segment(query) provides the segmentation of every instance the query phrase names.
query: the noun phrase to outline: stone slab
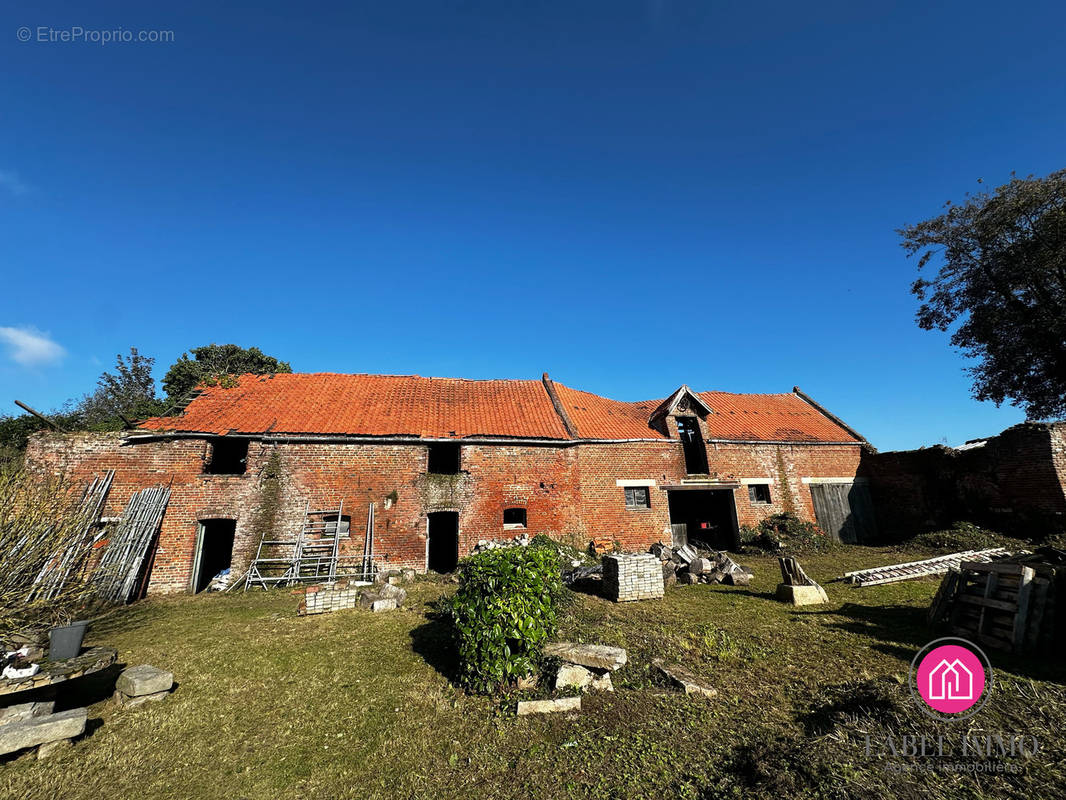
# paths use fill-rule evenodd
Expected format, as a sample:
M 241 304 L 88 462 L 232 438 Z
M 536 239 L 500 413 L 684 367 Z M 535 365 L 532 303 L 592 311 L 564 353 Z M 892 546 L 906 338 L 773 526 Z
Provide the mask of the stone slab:
M 163 691 L 146 695 L 134 696 L 127 695 L 120 691 L 116 691 L 113 696 L 113 700 L 119 705 L 126 708 L 133 708 L 147 702 L 153 702 L 162 700 L 169 696 L 170 691 Z
M 595 676 L 592 672 L 583 666 L 572 664 L 563 664 L 559 669 L 556 676 L 555 687 L 556 691 L 571 688 L 582 690 L 591 685 Z
M 173 686 L 173 674 L 146 664 L 126 668 L 119 676 L 116 682 L 116 689 L 129 697 L 135 697 L 169 691 Z
M 15 723 L 36 717 L 45 716 L 53 713 L 55 704 L 54 700 L 22 703 L 0 709 L 0 725 Z
M 62 739 L 69 739 L 84 732 L 87 718 L 87 709 L 79 708 L 13 723 L 0 727 L 0 755 L 9 753 Z
M 829 599 L 824 589 L 819 584 L 805 585 L 791 585 L 782 583 L 778 585 L 776 592 L 777 599 L 795 606 L 805 606 L 825 604 L 829 603 Z
M 588 689 L 595 691 L 614 691 L 613 683 L 610 671 L 595 675 Z
M 569 642 L 557 642 L 546 645 L 543 651 L 545 655 L 559 659 L 564 662 L 591 668 L 614 671 L 626 665 L 627 661 L 627 654 L 625 649 L 606 645 L 574 643 Z
M 671 684 L 683 690 L 686 695 L 695 695 L 713 699 L 719 695 L 717 690 L 704 684 L 698 677 L 679 665 L 666 665 L 661 659 L 655 659 L 652 663 L 654 669 Z
M 581 707 L 581 697 L 569 697 L 550 700 L 519 701 L 517 714 L 521 716 L 533 714 L 580 711 Z
M 372 602 L 370 608 L 371 612 L 383 612 L 396 610 L 398 607 L 396 600 L 393 598 L 384 598 Z

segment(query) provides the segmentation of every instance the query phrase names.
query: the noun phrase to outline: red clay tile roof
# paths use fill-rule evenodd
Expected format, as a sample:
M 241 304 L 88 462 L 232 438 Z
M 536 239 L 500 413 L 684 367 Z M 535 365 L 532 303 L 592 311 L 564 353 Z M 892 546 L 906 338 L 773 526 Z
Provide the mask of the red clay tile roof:
M 149 419 L 140 426 L 145 429 L 223 434 L 231 432 L 249 433 L 387 436 L 394 435 L 433 438 L 461 438 L 474 436 L 569 439 L 541 380 L 474 380 L 355 374 L 298 374 L 243 375 L 235 388 L 205 387 L 180 416 Z
M 856 442 L 860 440 L 796 394 L 736 394 L 721 392 L 697 392 L 698 396 L 713 410 L 707 419 L 709 437 L 713 439 L 751 441 Z M 662 433 L 649 427 L 648 419 L 663 401 L 659 400 L 632 403 L 612 400 L 554 383 L 564 409 L 576 427 L 579 438 L 612 439 L 633 439 L 666 438 Z
M 140 427 L 144 430 L 169 432 L 378 436 L 407 436 L 429 438 L 501 437 L 527 439 L 666 439 L 665 435 L 648 425 L 650 416 L 663 401 L 621 402 L 554 383 L 561 406 L 576 428 L 577 436 L 570 438 L 541 380 L 471 380 L 406 376 L 320 374 L 243 375 L 233 388 L 204 387 L 180 415 L 148 419 Z M 726 440 L 820 442 L 857 442 L 861 441 L 797 394 L 738 394 L 702 391 L 698 396 L 713 409 L 707 420 L 710 438 Z

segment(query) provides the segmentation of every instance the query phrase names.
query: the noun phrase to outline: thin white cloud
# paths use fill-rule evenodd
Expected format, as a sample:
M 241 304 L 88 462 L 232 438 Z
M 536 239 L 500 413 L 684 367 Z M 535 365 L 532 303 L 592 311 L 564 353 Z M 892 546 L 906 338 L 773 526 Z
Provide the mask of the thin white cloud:
M 52 340 L 45 334 L 28 327 L 0 327 L 0 340 L 6 345 L 9 357 L 18 364 L 29 367 L 53 364 L 59 362 L 66 354 L 64 348 Z
M 0 170 L 0 185 L 14 196 L 19 196 L 27 193 L 30 189 L 29 185 L 22 181 L 17 173 L 9 170 Z

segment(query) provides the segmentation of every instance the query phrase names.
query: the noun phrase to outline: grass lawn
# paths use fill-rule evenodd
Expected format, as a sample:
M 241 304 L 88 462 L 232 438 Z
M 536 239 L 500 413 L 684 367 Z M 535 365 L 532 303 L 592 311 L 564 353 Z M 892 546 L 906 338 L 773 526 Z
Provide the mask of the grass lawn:
M 123 711 L 105 702 L 110 685 L 89 679 L 60 698 L 67 707 L 92 701 L 88 736 L 45 763 L 23 758 L 0 766 L 0 797 L 21 798 L 430 798 L 495 797 L 579 798 L 766 797 L 1053 797 L 1066 795 L 1066 670 L 1045 660 L 1017 660 L 991 653 L 998 683 L 987 706 L 968 722 L 937 723 L 924 717 L 910 699 L 905 681 L 912 656 L 932 635 L 923 622 L 937 580 L 923 580 L 858 589 L 829 581 L 846 570 L 929 556 L 886 549 L 853 548 L 801 560 L 806 570 L 826 587 L 831 606 L 796 610 L 771 599 L 778 577 L 775 558 L 743 557 L 757 572 L 751 587 L 672 586 L 663 600 L 619 605 L 578 593 L 562 615 L 563 638 L 625 646 L 631 662 L 615 675 L 616 692 L 586 696 L 581 714 L 516 718 L 513 696 L 495 699 L 466 695 L 448 682 L 455 669 L 446 628 L 428 605 L 453 585 L 425 580 L 411 587 L 406 610 L 386 614 L 352 611 L 306 618 L 295 616 L 297 599 L 286 591 L 157 599 L 129 606 L 94 624 L 87 643 L 115 646 L 122 664 L 148 663 L 173 670 L 179 687 L 166 701 Z M 884 760 L 866 756 L 864 734 L 959 734 L 965 731 L 1036 734 L 1043 752 L 1023 762 L 1021 775 L 972 776 L 886 773 Z M 688 698 L 654 683 L 648 665 L 653 656 L 682 661 L 720 691 L 718 700 Z

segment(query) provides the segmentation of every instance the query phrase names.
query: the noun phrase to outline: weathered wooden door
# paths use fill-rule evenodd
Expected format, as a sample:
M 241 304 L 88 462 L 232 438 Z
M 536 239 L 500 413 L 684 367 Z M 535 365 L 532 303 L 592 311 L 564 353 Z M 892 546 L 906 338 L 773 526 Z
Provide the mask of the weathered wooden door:
M 876 530 L 874 526 L 872 503 L 868 487 L 865 483 L 822 483 L 810 485 L 817 524 L 834 540 L 849 543 L 870 542 L 875 536 Z

